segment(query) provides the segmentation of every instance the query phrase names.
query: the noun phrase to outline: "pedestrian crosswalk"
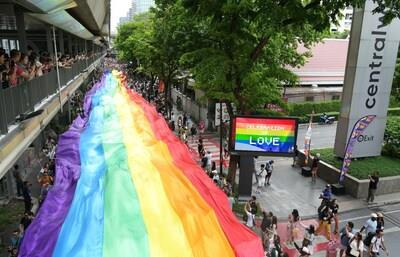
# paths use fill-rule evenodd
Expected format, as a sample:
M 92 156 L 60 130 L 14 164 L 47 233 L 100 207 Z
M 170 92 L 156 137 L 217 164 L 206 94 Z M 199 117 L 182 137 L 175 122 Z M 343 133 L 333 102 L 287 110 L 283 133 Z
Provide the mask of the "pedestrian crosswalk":
M 211 161 L 215 161 L 215 162 L 218 168 L 220 164 L 220 149 L 219 138 L 214 134 L 202 134 L 203 144 L 206 152 L 210 151 L 212 156 Z M 193 138 L 189 138 L 189 140 L 188 144 L 191 150 L 192 155 L 195 160 L 199 162 L 201 161 L 197 148 L 199 136 L 197 135 Z M 223 168 L 228 168 L 229 164 L 229 156 L 227 159 L 223 159 Z

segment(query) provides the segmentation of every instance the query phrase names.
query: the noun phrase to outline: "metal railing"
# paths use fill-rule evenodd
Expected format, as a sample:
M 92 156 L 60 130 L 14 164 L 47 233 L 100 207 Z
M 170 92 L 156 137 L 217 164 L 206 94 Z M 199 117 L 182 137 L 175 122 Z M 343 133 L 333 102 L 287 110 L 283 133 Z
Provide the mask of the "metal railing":
M 18 84 L 18 86 L 4 89 L 0 89 L 0 134 L 8 134 L 8 126 L 15 123 L 18 116 L 35 110 L 35 106 L 45 100 L 50 96 L 58 92 L 57 75 L 56 71 L 54 68 L 52 71 L 34 79 Z M 61 87 L 67 84 L 86 69 L 104 54 L 99 53 L 85 60 L 80 60 L 74 63 L 71 68 L 60 68 L 59 72 L 60 76 Z

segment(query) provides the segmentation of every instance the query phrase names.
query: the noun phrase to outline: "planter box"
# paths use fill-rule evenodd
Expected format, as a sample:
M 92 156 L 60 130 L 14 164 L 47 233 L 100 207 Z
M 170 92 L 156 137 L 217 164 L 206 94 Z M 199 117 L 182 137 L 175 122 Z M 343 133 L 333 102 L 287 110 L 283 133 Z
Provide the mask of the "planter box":
M 368 193 L 369 181 L 368 179 L 360 180 L 348 174 L 347 173 L 344 183 L 346 193 L 356 198 L 366 198 Z M 340 170 L 335 167 L 324 162 L 320 160 L 318 170 L 318 176 L 325 181 L 330 184 L 334 184 L 338 183 L 340 175 Z M 392 177 L 380 178 L 376 195 L 380 195 L 392 193 L 400 192 L 400 176 L 394 176 Z M 303 151 L 299 151 L 299 156 L 298 163 L 300 166 L 304 166 L 305 156 Z M 311 166 L 313 158 L 311 156 L 308 165 Z

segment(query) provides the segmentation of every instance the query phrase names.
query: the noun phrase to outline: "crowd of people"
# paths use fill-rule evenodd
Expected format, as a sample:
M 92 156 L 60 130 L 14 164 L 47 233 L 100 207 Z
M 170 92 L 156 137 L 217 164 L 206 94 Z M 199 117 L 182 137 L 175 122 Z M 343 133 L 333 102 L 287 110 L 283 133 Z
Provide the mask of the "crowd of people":
M 160 86 L 160 81 L 157 79 L 152 79 L 141 74 L 127 72 L 128 76 L 128 83 L 129 87 L 153 104 L 160 115 L 164 116 L 168 123 L 170 129 L 175 132 L 178 137 L 183 143 L 187 145 L 189 151 L 194 151 L 189 145 L 189 143 L 194 144 L 197 136 L 197 151 L 201 162 L 200 164 L 204 171 L 217 186 L 227 195 L 231 209 L 232 209 L 234 201 L 232 184 L 227 179 L 225 174 L 221 174 L 217 169 L 217 165 L 215 161 L 212 161 L 212 155 L 210 150 L 205 147 L 202 136 L 205 131 L 204 122 L 201 122 L 197 125 L 187 113 L 175 114 L 172 110 L 168 117 L 168 109 L 173 110 L 172 106 L 167 106 L 168 102 L 165 98 L 165 94 L 159 92 Z M 224 152 L 223 161 L 226 162 L 229 157 L 228 145 L 227 142 L 224 146 Z M 225 142 L 229 141 L 226 138 Z
M 260 231 L 265 252 L 265 256 L 271 257 L 288 256 L 283 249 L 296 248 L 300 257 L 305 257 L 314 255 L 315 241 L 317 236 L 324 236 L 328 242 L 327 249 L 327 257 L 377 257 L 382 249 L 387 255 L 389 254 L 385 245 L 383 237 L 384 227 L 384 215 L 381 213 L 372 213 L 370 217 L 359 231 L 355 231 L 353 222 L 349 222 L 341 229 L 339 229 L 340 222 L 339 215 L 339 205 L 337 200 L 333 197 L 331 185 L 328 183 L 320 195 L 321 204 L 317 209 L 318 224 L 304 225 L 300 217 L 299 211 L 295 209 L 289 214 L 288 219 L 281 223 L 286 223 L 285 248 L 281 243 L 282 229 L 280 230 L 281 234 L 278 234 L 278 218 L 271 212 L 261 209 L 254 196 L 245 204 L 244 209 L 245 214 L 244 216 L 245 224 L 251 229 L 255 231 Z M 259 193 L 262 188 L 268 185 L 273 169 L 273 161 L 268 161 L 264 164 L 261 164 L 255 175 L 257 184 L 257 188 L 256 193 Z M 373 197 L 375 191 L 379 180 L 379 174 L 375 173 L 369 176 L 370 181 L 368 197 L 366 201 L 369 203 Z M 316 169 L 319 160 L 317 156 L 314 160 L 317 164 L 313 165 Z M 261 222 L 256 223 L 257 215 L 261 216 Z
M 56 138 L 49 136 L 45 141 L 41 150 L 42 161 L 43 165 L 36 175 L 36 181 L 29 180 L 24 174 L 18 164 L 14 165 L 13 170 L 13 175 L 16 186 L 18 198 L 22 198 L 24 202 L 24 213 L 21 218 L 18 228 L 13 231 L 8 248 L 9 257 L 18 257 L 18 250 L 24 237 L 24 233 L 34 219 L 36 214 L 45 200 L 55 181 L 56 171 L 55 163 L 56 155 Z M 83 103 L 83 92 L 77 91 L 71 98 L 72 116 L 81 115 L 83 111 L 82 105 Z M 33 196 L 31 190 L 32 186 L 36 186 L 40 189 L 38 195 Z M 95 75 L 97 81 L 100 77 L 101 71 L 96 70 Z
M 47 51 L 34 52 L 32 48 L 28 46 L 28 51 L 24 53 L 16 49 L 12 49 L 9 54 L 2 48 L 0 48 L 0 87 L 3 89 L 16 86 L 24 81 L 28 81 L 36 77 L 42 76 L 54 69 L 55 69 L 56 63 L 55 58 L 51 57 Z M 58 53 L 58 66 L 61 68 L 71 68 L 74 63 L 80 60 L 85 60 L 92 56 L 92 53 L 84 54 L 86 53 L 81 53 L 74 55 Z
M 373 213 L 360 230 L 356 231 L 352 222 L 348 222 L 343 228 L 339 230 L 339 204 L 333 196 L 329 183 L 320 195 L 321 203 L 317 210 L 318 225 L 306 225 L 302 222 L 298 209 L 293 209 L 286 221 L 286 234 L 278 233 L 278 218 L 273 212 L 262 209 L 254 195 L 244 206 L 244 222 L 246 226 L 255 231 L 260 231 L 262 241 L 266 257 L 289 257 L 287 250 L 289 246 L 296 249 L 300 257 L 313 256 L 317 236 L 323 236 L 328 240 L 327 257 L 335 256 L 339 253 L 339 257 L 378 257 L 381 249 L 389 254 L 383 240 L 384 223 L 384 217 L 382 213 Z M 195 124 L 188 114 L 178 114 L 176 118 L 172 111 L 168 117 L 167 109 L 173 109 L 166 106 L 165 94 L 159 93 L 159 83 L 157 79 L 151 80 L 147 77 L 140 75 L 128 76 L 128 85 L 155 106 L 158 112 L 166 118 L 172 131 L 187 145 L 189 150 L 193 151 L 189 146 L 189 142 L 193 144 L 197 143 L 197 151 L 203 170 L 218 187 L 227 195 L 231 210 L 235 201 L 232 186 L 223 174 L 218 171 L 216 162 L 212 160 L 212 153 L 205 147 L 202 136 L 204 132 L 204 126 Z M 18 195 L 24 199 L 25 207 L 24 214 L 21 218 L 18 228 L 14 231 L 10 240 L 9 257 L 18 257 L 18 249 L 23 239 L 24 232 L 33 220 L 37 209 L 33 208 L 32 199 L 30 188 L 32 184 L 24 180 L 21 174 L 19 166 L 15 164 L 13 173 L 15 180 Z M 46 141 L 42 150 L 47 159 L 37 177 L 37 182 L 40 187 L 40 194 L 38 198 L 38 209 L 45 199 L 55 180 L 55 154 L 56 142 L 54 138 L 49 137 Z M 260 193 L 261 189 L 270 185 L 275 162 L 271 160 L 262 164 L 256 172 L 257 189 L 256 193 Z M 71 102 L 75 115 L 82 114 L 83 93 L 79 92 L 72 97 Z M 379 178 L 379 174 L 373 174 L 370 178 L 370 189 L 367 201 L 373 201 L 375 192 Z M 312 167 L 313 171 L 312 182 L 315 183 L 319 159 L 317 155 L 313 160 Z M 68 68 L 71 63 L 69 57 L 61 58 L 62 67 Z M 224 161 L 229 157 L 228 147 L 224 143 Z M 292 165 L 297 165 L 297 152 Z M 260 222 L 257 222 L 257 214 L 261 216 Z M 19 59 L 26 58 L 21 53 Z M 281 237 L 285 238 L 286 242 L 281 242 Z

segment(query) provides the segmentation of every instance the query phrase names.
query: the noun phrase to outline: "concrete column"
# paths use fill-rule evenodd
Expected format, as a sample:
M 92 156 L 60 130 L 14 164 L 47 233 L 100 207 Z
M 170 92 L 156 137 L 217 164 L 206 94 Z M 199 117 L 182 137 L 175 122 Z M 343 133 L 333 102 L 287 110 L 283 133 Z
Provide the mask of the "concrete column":
M 9 199 L 13 198 L 16 194 L 16 190 L 14 184 L 15 186 L 14 176 L 13 178 L 12 172 L 13 171 L 9 170 L 6 175 L 7 191 L 8 197 Z
M 51 27 L 47 26 L 46 27 L 46 37 L 47 51 L 50 55 L 50 57 L 53 57 L 54 55 L 54 48 L 52 40 L 52 34 Z
M 79 42 L 77 37 L 74 37 L 74 54 L 77 55 L 78 53 Z
M 59 47 L 58 51 L 62 54 L 65 54 L 64 43 L 64 38 L 63 31 L 59 29 L 58 30 L 58 34 L 59 40 L 58 38 Z
M 68 34 L 68 39 L 67 37 L 68 43 L 68 51 L 70 55 L 73 53 L 72 48 L 72 35 L 70 34 Z
M 16 18 L 17 32 L 19 43 L 20 51 L 24 53 L 28 52 L 27 51 L 27 40 L 25 28 L 24 18 L 24 14 L 22 9 L 17 6 L 15 6 L 15 14 Z
M 252 194 L 252 181 L 254 170 L 254 157 L 252 156 L 247 156 L 244 155 L 240 156 L 240 162 L 239 181 L 239 185 L 238 189 L 239 197 L 240 200 L 246 200 L 250 198 Z

